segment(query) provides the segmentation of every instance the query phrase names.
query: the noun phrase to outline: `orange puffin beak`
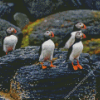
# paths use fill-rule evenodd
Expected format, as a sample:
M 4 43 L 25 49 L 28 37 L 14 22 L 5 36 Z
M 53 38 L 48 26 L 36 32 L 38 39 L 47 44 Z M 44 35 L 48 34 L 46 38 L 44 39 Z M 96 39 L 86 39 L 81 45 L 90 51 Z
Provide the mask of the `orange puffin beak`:
M 84 35 L 83 33 L 82 38 L 85 39 L 86 37 L 85 33 Z
M 51 37 L 54 37 L 54 34 L 51 30 Z
M 15 29 L 12 31 L 15 33 L 17 33 L 17 30 Z
M 86 29 L 87 28 L 85 24 L 84 24 L 82 28 L 82 29 Z

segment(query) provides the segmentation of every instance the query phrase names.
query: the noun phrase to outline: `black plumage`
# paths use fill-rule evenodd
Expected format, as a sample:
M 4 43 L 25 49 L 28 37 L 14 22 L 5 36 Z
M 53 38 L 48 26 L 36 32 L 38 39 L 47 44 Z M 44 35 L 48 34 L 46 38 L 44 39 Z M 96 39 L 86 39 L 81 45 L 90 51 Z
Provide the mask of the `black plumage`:
M 58 46 L 58 49 L 64 47 L 66 43 L 69 39 L 71 37 L 71 33 L 69 33 L 63 38 L 62 39 Z M 72 32 L 76 31 L 80 31 L 80 28 L 78 28 L 74 25 Z
M 75 26 L 77 24 L 74 24 L 73 31 L 80 31 L 80 28 L 79 28 Z
M 68 34 L 63 38 L 62 39 L 58 46 L 58 49 L 64 47 L 67 40 L 69 40 L 69 39 L 71 36 L 70 32 L 69 34 Z

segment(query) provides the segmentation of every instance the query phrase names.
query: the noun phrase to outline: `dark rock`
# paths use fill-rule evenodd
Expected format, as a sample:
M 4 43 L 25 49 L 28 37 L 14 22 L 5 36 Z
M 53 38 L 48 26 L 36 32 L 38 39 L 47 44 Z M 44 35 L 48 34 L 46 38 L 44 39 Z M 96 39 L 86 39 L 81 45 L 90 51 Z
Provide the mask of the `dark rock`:
M 21 46 L 21 44 L 23 35 L 20 28 L 17 27 L 9 22 L 2 19 L 0 19 L 0 57 L 6 54 L 3 52 L 3 46 L 2 48 L 3 44 L 2 46 L 3 40 L 7 35 L 6 30 L 8 29 L 6 28 L 13 27 L 17 30 L 17 33 L 15 34 L 18 38 L 18 42 L 16 46 L 16 48 L 22 47 Z
M 81 70 L 74 71 L 72 67 L 71 62 L 65 62 L 67 54 L 67 51 L 62 51 L 55 49 L 54 55 L 54 59 L 56 57 L 59 59 L 54 60 L 53 64 L 56 65 L 56 68 L 50 68 L 50 62 L 44 62 L 44 66 L 45 64 L 47 67 L 46 71 L 42 69 L 40 64 L 38 64 L 39 54 L 38 56 L 39 47 L 37 46 L 28 46 L 30 47 L 20 48 L 8 53 L 9 54 L 0 58 L 0 89 L 5 91 L 10 90 L 10 93 L 12 97 L 17 100 L 20 98 L 23 100 L 29 99 L 27 100 L 32 100 L 33 98 L 38 100 L 40 97 L 40 100 L 45 100 L 49 99 L 56 100 L 64 100 L 70 91 L 72 91 L 74 87 L 78 85 L 81 80 L 85 77 L 89 75 L 89 77 L 79 86 L 75 92 L 70 95 L 70 100 L 73 100 L 73 98 L 92 98 L 96 93 L 96 82 L 94 72 L 92 72 L 91 67 L 89 62 L 90 58 L 90 55 L 87 53 L 82 53 L 80 57 L 80 63 L 83 67 L 83 69 Z M 100 63 L 93 63 L 94 67 Z M 74 64 L 76 64 L 76 61 L 74 61 Z M 90 74 L 90 75 L 88 74 L 89 72 Z
M 45 70 L 43 70 L 39 64 L 33 64 L 36 63 L 38 61 L 39 55 L 38 56 L 39 47 L 35 46 L 31 46 L 33 47 L 28 47 L 14 50 L 7 55 L 0 58 L 0 77 L 1 75 L 0 80 L 1 87 L 0 88 L 4 90 L 7 89 L 9 90 L 10 89 L 11 96 L 13 96 L 18 99 L 20 97 L 24 100 L 28 98 L 30 100 L 33 98 L 38 99 L 38 98 L 42 99 L 45 98 L 46 100 L 49 99 L 53 99 L 55 98 L 60 100 L 64 99 L 71 90 L 91 71 L 92 70 L 88 62 L 89 58 L 90 58 L 88 54 L 82 54 L 80 58 L 81 59 L 80 62 L 82 65 L 84 69 L 82 70 L 75 71 L 72 69 L 72 65 L 68 65 L 71 63 L 69 62 L 65 62 L 65 59 L 67 55 L 67 51 L 62 52 L 62 51 L 55 49 L 54 56 L 54 58 L 57 57 L 59 58 L 53 62 L 57 67 L 55 68 L 51 68 L 49 67 L 50 63 L 49 62 L 45 62 L 44 65 L 47 65 L 48 68 Z M 71 94 L 70 98 L 79 98 L 79 97 L 87 95 L 89 92 L 91 96 L 93 93 L 90 91 L 95 90 L 95 78 L 92 72 L 88 79 L 84 82 L 82 84 L 75 92 Z M 82 58 L 84 58 L 83 61 L 86 57 L 86 63 L 83 63 Z M 10 84 L 11 81 L 11 86 Z M 16 71 L 16 75 L 15 73 Z
M 29 24 L 29 20 L 27 16 L 28 15 L 26 15 L 22 13 L 15 13 L 14 16 L 14 20 L 15 20 L 17 24 L 21 29 L 25 27 L 25 25 Z
M 95 68 L 94 73 L 96 77 L 96 92 L 97 90 L 96 98 L 99 99 L 100 99 L 100 56 L 96 56 L 95 54 L 95 57 L 93 56 L 96 61 L 97 62 L 93 63 L 92 67 L 93 67 L 94 70 Z M 98 59 L 97 60 L 97 58 L 98 58 Z
M 30 45 L 34 45 L 32 44 L 36 45 L 40 45 L 42 43 L 44 38 L 43 35 L 39 34 L 34 33 L 36 34 L 31 34 L 29 37 Z
M 65 39 L 66 39 L 67 35 L 71 33 L 73 29 L 74 24 L 77 22 L 82 22 L 86 24 L 87 28 L 86 30 L 82 30 L 84 34 L 85 33 L 87 37 L 87 39 L 94 38 L 98 38 L 100 35 L 100 23 L 99 25 L 100 20 L 98 19 L 100 19 L 99 14 L 100 12 L 96 11 L 88 10 L 72 10 L 70 11 L 66 11 L 54 14 L 49 16 L 45 18 L 43 22 L 41 22 L 38 26 L 34 27 L 34 31 L 32 33 L 29 38 L 30 45 L 38 44 L 39 39 L 38 41 L 38 39 L 36 40 L 34 35 L 36 34 L 37 37 L 37 35 L 40 36 L 40 34 L 43 36 L 44 32 L 48 30 L 50 30 L 54 32 L 55 36 L 56 37 L 52 39 L 55 43 L 59 43 Z M 43 39 L 43 37 L 41 37 L 42 41 Z M 35 43 L 34 42 L 35 40 Z
M 0 58 L 0 71 L 1 69 L 0 76 L 0 85 L 1 83 L 0 88 L 4 90 L 6 89 L 9 89 L 10 87 L 9 88 L 10 84 L 10 80 L 14 75 L 17 69 L 18 69 L 23 66 L 28 65 L 30 65 L 37 61 L 38 61 L 38 56 L 37 52 L 39 48 L 40 47 L 26 47 L 25 49 L 23 48 L 14 50 L 14 51 L 8 53 L 8 55 L 6 55 Z
M 18 0 L 20 1 L 12 0 L 3 0 L 4 2 L 7 6 L 11 4 L 8 3 L 14 3 L 14 11 L 11 13 L 10 11 L 10 14 L 14 14 L 14 13 L 19 12 L 26 14 L 31 21 L 33 21 L 39 18 L 52 14 L 56 12 L 64 11 L 66 10 L 81 9 L 87 9 L 96 10 L 100 10 L 100 1 L 98 0 L 68 0 L 70 1 L 66 0 L 37 0 L 39 1 L 33 0 Z M 10 18 L 12 18 L 11 16 Z
M 66 95 L 75 87 L 86 74 L 82 74 L 84 73 L 80 71 L 75 72 L 73 71 L 69 71 L 68 68 L 64 67 L 64 66 L 59 68 L 59 67 L 52 69 L 42 70 L 40 66 L 32 65 L 33 66 L 28 66 L 20 68 L 17 72 L 15 78 L 14 77 L 11 83 L 12 89 L 13 90 L 18 90 L 18 94 L 19 93 L 24 94 L 20 96 L 22 97 L 20 98 L 25 99 L 29 98 L 42 99 L 51 99 L 55 98 L 57 100 L 63 100 Z M 92 79 L 93 76 L 91 75 L 82 85 L 82 86 L 78 88 L 79 89 L 74 92 L 76 93 L 72 93 L 70 97 L 70 98 L 74 98 L 75 95 L 77 99 L 79 97 L 80 97 L 81 93 L 84 97 L 84 95 L 88 95 L 91 91 L 95 85 L 93 84 L 91 84 L 91 82 L 94 83 L 94 79 Z M 20 88 L 19 90 L 16 88 L 19 88 L 15 86 L 17 86 L 18 83 Z M 87 87 L 92 87 L 92 89 L 87 89 Z M 23 92 L 21 92 L 22 90 L 23 88 Z M 88 94 L 87 92 L 85 91 L 88 91 Z M 92 94 L 93 93 L 89 94 L 92 95 Z M 12 94 L 13 96 L 13 93 Z
M 0 18 L 4 19 L 11 22 L 14 22 L 13 17 L 14 9 L 14 5 L 15 7 L 14 3 L 11 3 L 11 2 L 7 4 L 7 3 L 2 2 L 4 1 L 0 1 Z

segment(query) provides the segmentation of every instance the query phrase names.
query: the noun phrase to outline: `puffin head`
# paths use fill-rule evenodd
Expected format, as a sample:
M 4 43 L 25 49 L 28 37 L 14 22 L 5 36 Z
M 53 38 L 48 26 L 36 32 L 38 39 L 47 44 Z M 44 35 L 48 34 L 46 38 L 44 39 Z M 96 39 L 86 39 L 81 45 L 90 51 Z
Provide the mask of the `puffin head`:
M 7 32 L 9 35 L 17 33 L 17 30 L 15 28 L 11 27 L 10 26 L 7 30 Z
M 51 31 L 46 31 L 44 34 L 45 37 L 49 38 L 54 37 L 54 33 Z
M 81 22 L 79 22 L 75 24 L 73 30 L 74 31 L 78 31 L 82 29 L 86 29 L 86 25 L 83 23 Z
M 85 39 L 86 37 L 86 35 L 80 31 L 77 31 L 75 35 L 75 38 L 78 39 Z

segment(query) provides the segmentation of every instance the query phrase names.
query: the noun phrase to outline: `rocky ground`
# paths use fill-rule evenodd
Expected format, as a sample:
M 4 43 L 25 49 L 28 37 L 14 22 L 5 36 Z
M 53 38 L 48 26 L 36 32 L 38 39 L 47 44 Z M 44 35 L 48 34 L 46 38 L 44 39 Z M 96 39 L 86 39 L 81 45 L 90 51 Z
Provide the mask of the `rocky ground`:
M 93 56 L 91 56 L 87 53 L 82 53 L 80 57 L 80 63 L 83 67 L 83 70 L 74 71 L 71 65 L 71 61 L 65 62 L 67 51 L 57 51 L 55 48 L 54 57 L 54 58 L 58 58 L 57 59 L 53 61 L 53 64 L 57 66 L 56 68 L 49 68 L 50 62 L 46 62 L 43 64 L 48 66 L 49 67 L 45 70 L 41 70 L 41 65 L 37 62 L 39 57 L 38 53 L 39 47 L 37 46 L 28 46 L 28 47 L 17 49 L 14 51 L 0 58 L 0 76 L 3 76 L 1 77 L 0 78 L 0 86 L 1 90 L 6 91 L 4 92 L 10 91 L 10 95 L 15 99 L 18 100 L 22 99 L 23 100 L 27 99 L 32 100 L 30 99 L 34 98 L 37 100 L 40 98 L 40 100 L 44 98 L 47 100 L 50 99 L 52 100 L 56 98 L 60 100 L 64 99 L 68 93 L 88 74 L 93 68 L 98 66 L 100 57 L 95 55 Z M 80 98 L 93 98 L 95 95 L 99 98 L 98 93 L 97 96 L 95 92 L 99 93 L 100 92 L 99 85 L 100 85 L 98 79 L 100 77 L 99 72 L 99 67 L 98 70 L 95 71 L 95 73 L 92 72 L 88 79 L 82 83 L 82 85 L 78 87 L 78 88 L 75 92 L 71 94 L 70 98 L 75 100 L 75 97 L 77 100 Z M 76 61 L 73 63 L 76 64 Z

